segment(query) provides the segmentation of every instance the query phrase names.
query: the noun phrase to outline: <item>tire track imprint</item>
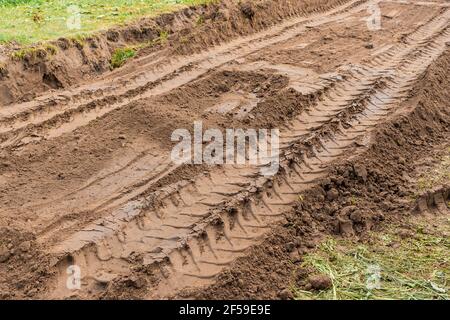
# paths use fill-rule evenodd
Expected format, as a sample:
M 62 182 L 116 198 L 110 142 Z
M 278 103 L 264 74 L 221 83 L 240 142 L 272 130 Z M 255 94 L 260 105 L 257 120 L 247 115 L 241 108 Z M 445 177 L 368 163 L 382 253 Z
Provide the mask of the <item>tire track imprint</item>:
M 297 200 L 299 195 L 326 176 L 327 169 L 332 162 L 354 149 L 363 149 L 371 143 L 370 132 L 379 123 L 395 111 L 395 106 L 408 97 L 413 85 L 430 64 L 444 51 L 450 38 L 449 21 L 449 9 L 443 12 L 407 36 L 404 41 L 373 57 L 365 63 L 340 70 L 343 74 L 342 78 L 331 77 L 324 82 L 331 87 L 312 109 L 307 110 L 288 123 L 281 133 L 282 168 L 277 176 L 270 178 L 259 176 L 259 166 L 225 166 L 212 170 L 198 178 L 168 186 L 153 194 L 151 198 L 132 201 L 110 215 L 90 225 L 53 249 L 55 253 L 68 257 L 57 263 L 61 276 L 53 294 L 56 298 L 68 294 L 63 288 L 66 267 L 74 262 L 82 267 L 85 273 L 82 286 L 91 289 L 97 283 L 107 283 L 129 273 L 132 264 L 138 259 L 145 266 L 150 266 L 160 272 L 161 280 L 148 297 L 165 297 L 183 288 L 207 285 L 218 274 L 251 246 L 257 244 L 274 223 L 278 222 Z

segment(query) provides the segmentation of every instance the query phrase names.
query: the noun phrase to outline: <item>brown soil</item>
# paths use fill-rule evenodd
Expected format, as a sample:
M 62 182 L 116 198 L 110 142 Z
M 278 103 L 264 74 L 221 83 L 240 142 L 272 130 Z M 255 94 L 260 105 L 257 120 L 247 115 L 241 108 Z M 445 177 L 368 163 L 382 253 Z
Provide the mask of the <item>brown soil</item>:
M 449 85 L 450 53 L 449 7 L 445 1 L 407 2 L 380 1 L 382 28 L 373 32 L 366 27 L 367 5 L 366 1 L 271 1 L 267 0 L 237 4 L 226 0 L 217 5 L 192 8 L 89 38 L 90 46 L 78 47 L 60 39 L 57 55 L 9 62 L 7 75 L 0 76 L 0 186 L 0 298 L 68 298 L 85 299 L 108 298 L 196 298 L 200 299 L 245 298 L 290 298 L 288 286 L 302 256 L 327 234 L 364 238 L 365 232 L 406 215 L 447 211 L 449 189 L 445 184 L 412 201 L 416 167 L 434 155 L 436 148 L 450 140 Z M 204 128 L 280 128 L 281 170 L 273 177 L 261 177 L 258 165 L 175 165 L 170 159 L 172 131 L 177 128 L 192 129 L 195 120 L 202 120 Z M 153 39 L 159 27 L 171 32 L 167 44 L 142 50 L 138 57 L 117 70 L 108 71 L 111 52 L 119 46 Z M 80 290 L 67 289 L 67 268 L 75 264 L 81 268 L 82 286 Z M 311 286 L 326 287 L 327 279 L 310 279 Z M 203 26 L 191 26 L 199 15 L 207 17 Z

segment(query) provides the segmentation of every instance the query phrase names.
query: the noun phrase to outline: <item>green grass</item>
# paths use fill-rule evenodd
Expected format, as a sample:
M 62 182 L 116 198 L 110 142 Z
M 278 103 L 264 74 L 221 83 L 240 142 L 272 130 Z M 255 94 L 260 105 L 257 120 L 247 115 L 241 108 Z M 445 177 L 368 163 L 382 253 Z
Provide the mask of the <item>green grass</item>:
M 46 57 L 50 57 L 56 54 L 58 50 L 56 46 L 49 44 L 44 44 L 34 47 L 27 47 L 13 52 L 11 55 L 12 58 L 17 60 L 21 60 L 25 58 L 29 58 Z
M 5 72 L 6 72 L 7 68 L 6 64 L 5 63 L 0 61 L 0 75 Z
M 416 223 L 412 225 L 415 230 L 414 237 L 402 239 L 397 233 L 396 226 L 390 226 L 388 230 L 371 235 L 372 244 L 362 244 L 343 239 L 334 239 L 330 238 L 323 242 L 316 251 L 305 256 L 302 266 L 315 273 L 328 275 L 332 280 L 333 286 L 328 290 L 318 292 L 302 290 L 296 287 L 292 288 L 296 299 L 412 299 L 450 299 L 450 273 L 449 258 L 450 240 L 447 235 L 450 230 L 450 220 L 441 216 L 439 221 L 434 223 L 440 226 L 429 232 L 429 222 Z
M 145 42 L 139 43 L 139 44 L 122 48 L 116 49 L 112 56 L 111 61 L 111 66 L 113 69 L 121 67 L 124 63 L 135 56 L 139 50 L 147 47 L 151 47 L 158 44 L 163 44 L 167 42 L 168 36 L 168 32 L 164 30 L 160 30 L 159 37 L 153 40 Z M 72 41 L 77 41 L 81 46 L 83 42 L 81 39 L 72 39 Z
M 116 68 L 120 67 L 128 60 L 134 57 L 137 51 L 133 48 L 127 47 L 125 48 L 120 48 L 115 51 L 112 56 L 111 61 L 111 66 L 112 68 Z
M 195 5 L 213 2 L 216 0 L 112 0 L 106 1 L 100 0 L 0 0 L 0 43 L 15 41 L 22 44 L 29 44 L 45 40 L 51 40 L 60 37 L 73 37 L 80 34 L 90 34 L 99 30 L 103 30 L 116 25 L 121 25 L 138 19 L 144 16 L 155 16 L 162 13 L 173 11 L 188 5 Z M 78 6 L 81 17 L 81 29 L 69 29 L 66 22 L 73 14 L 68 10 L 72 4 Z

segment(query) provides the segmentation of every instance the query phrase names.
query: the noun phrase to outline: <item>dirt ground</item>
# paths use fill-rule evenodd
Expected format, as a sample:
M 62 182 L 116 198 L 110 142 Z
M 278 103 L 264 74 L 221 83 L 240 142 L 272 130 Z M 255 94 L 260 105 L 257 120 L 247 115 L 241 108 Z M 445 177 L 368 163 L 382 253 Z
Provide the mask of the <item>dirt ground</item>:
M 99 34 L 81 45 L 62 38 L 54 42 L 59 50 L 53 56 L 43 51 L 20 60 L 6 58 L 10 48 L 0 49 L 0 105 L 0 299 L 159 299 L 182 298 L 211 299 L 292 299 L 291 285 L 305 286 L 301 279 L 293 278 L 300 262 L 326 236 L 365 239 L 366 233 L 409 217 L 432 218 L 450 213 L 450 182 L 445 174 L 442 179 L 420 184 L 421 175 L 450 145 L 450 5 L 448 1 L 266 0 L 241 3 L 230 1 L 190 9 Z M 171 161 L 171 133 L 178 128 L 190 129 L 200 119 L 204 128 L 280 128 L 280 169 L 274 177 L 262 176 L 257 165 L 178 165 Z M 109 70 L 111 52 L 122 45 L 155 39 L 161 26 L 170 31 L 167 41 L 145 49 L 119 69 Z M 73 290 L 66 285 L 74 264 L 81 270 L 81 289 Z M 379 9 L 381 26 L 368 18 Z M 192 23 L 204 16 L 202 25 Z

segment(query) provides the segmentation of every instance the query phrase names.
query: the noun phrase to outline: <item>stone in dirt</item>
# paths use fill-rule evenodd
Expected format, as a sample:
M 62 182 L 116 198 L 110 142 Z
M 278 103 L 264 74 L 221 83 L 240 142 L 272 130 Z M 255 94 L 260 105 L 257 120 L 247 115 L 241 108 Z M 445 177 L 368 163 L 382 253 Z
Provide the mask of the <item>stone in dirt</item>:
M 336 200 L 339 196 L 339 192 L 335 189 L 334 188 L 330 189 L 327 193 L 327 199 L 330 201 Z
M 357 210 L 357 207 L 353 205 L 349 206 L 347 206 L 342 209 L 340 213 L 341 216 L 349 217 L 351 214 L 353 212 Z
M 356 176 L 357 177 L 361 179 L 362 181 L 366 182 L 367 180 L 367 174 L 368 176 L 367 170 L 364 165 L 359 164 L 355 164 L 353 168 L 354 168 L 354 172 Z
M 287 243 L 285 247 L 286 247 L 287 252 L 293 252 L 295 248 L 296 247 L 294 242 L 290 242 L 288 243 Z
M 30 251 L 31 247 L 31 242 L 29 241 L 25 241 L 20 244 L 18 249 L 22 252 L 26 252 Z
M 319 290 L 325 290 L 331 288 L 332 284 L 332 281 L 330 277 L 326 275 L 322 274 L 318 274 L 320 275 L 314 275 L 309 277 L 308 279 L 310 286 L 311 284 L 312 289 Z
M 410 230 L 404 229 L 400 229 L 397 233 L 398 236 L 403 239 L 414 238 L 414 232 L 413 232 Z
M 354 211 L 350 213 L 349 218 L 354 222 L 359 223 L 363 222 L 364 218 L 364 214 L 359 210 L 354 210 Z
M 283 289 L 278 295 L 281 300 L 289 300 L 293 299 L 293 296 L 290 290 L 286 288 L 287 289 Z
M 294 250 L 294 251 L 290 253 L 290 258 L 293 263 L 297 263 L 302 261 L 301 256 L 298 250 Z
M 0 247 L 0 263 L 4 263 L 5 262 L 10 258 L 11 254 L 9 250 L 5 247 Z
M 339 231 L 338 229 L 339 234 L 343 235 L 344 236 L 350 236 L 354 234 L 353 225 L 352 221 L 347 218 L 343 217 L 339 217 L 338 219 L 339 227 Z

